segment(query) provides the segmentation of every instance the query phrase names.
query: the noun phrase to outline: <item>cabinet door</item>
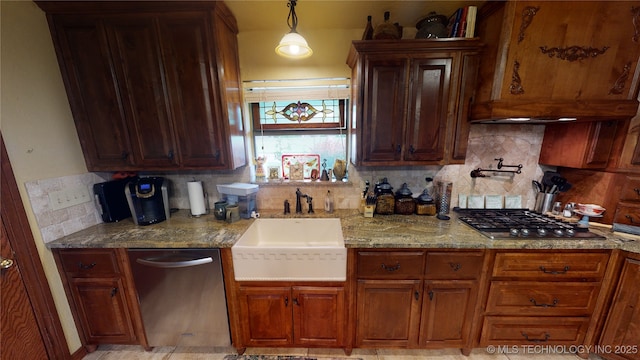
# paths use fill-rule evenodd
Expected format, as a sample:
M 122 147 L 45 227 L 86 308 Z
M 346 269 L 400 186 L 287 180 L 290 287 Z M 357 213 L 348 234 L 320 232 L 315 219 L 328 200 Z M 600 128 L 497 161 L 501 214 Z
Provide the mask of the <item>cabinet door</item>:
M 220 105 L 217 100 L 220 96 L 217 84 L 215 60 L 212 52 L 213 30 L 206 12 L 176 14 L 161 17 L 160 22 L 162 45 L 175 130 L 179 143 L 179 151 L 183 167 L 197 167 L 226 168 L 227 151 L 224 143 L 224 124 L 226 120 L 221 115 Z M 244 153 L 244 147 L 240 150 Z
M 447 56 L 442 58 L 413 59 L 411 65 L 411 74 L 409 102 L 403 160 L 409 161 L 429 161 L 438 162 L 444 160 L 445 146 L 447 131 L 447 123 L 451 114 L 449 110 L 452 58 Z
M 396 280 L 392 281 L 366 280 L 359 280 L 357 290 L 357 323 L 356 346 L 390 346 L 405 347 L 417 345 L 420 320 L 420 310 L 422 293 L 421 280 Z
M 244 338 L 244 345 L 249 346 L 282 346 L 292 344 L 292 311 L 293 301 L 290 287 L 241 287 L 239 291 L 240 317 L 243 321 L 241 330 Z
M 362 129 L 363 133 L 362 144 L 363 153 L 362 160 L 363 165 L 381 165 L 401 161 L 402 146 L 405 120 L 407 74 L 408 60 L 389 56 L 378 57 L 374 56 L 367 56 L 365 60 L 365 92 L 362 119 Z
M 85 337 L 90 344 L 105 343 L 126 343 L 135 339 L 132 321 L 128 309 L 124 285 L 121 278 L 71 278 L 70 285 L 72 294 L 78 313 Z
M 162 167 L 168 167 L 177 165 L 176 142 L 171 123 L 162 59 L 161 49 L 159 45 L 158 32 L 154 23 L 153 18 L 145 16 L 121 16 L 106 20 L 116 71 L 122 95 L 123 104 L 127 115 L 129 130 L 134 146 L 134 154 L 138 165 L 145 168 Z
M 513 98 L 543 100 L 543 99 L 602 100 L 634 99 L 638 93 L 633 86 L 640 49 L 634 31 L 634 13 L 632 9 L 638 3 L 622 1 L 584 1 L 576 2 L 554 1 L 522 1 L 507 5 L 511 15 L 511 36 L 507 43 L 508 53 L 505 58 L 506 69 L 502 84 L 500 97 L 504 99 Z M 519 63 L 519 72 L 524 92 L 514 96 L 510 91 L 516 61 Z M 533 13 L 527 10 L 530 6 L 537 8 Z M 595 24 L 608 24 L 605 29 Z
M 475 281 L 454 281 L 429 281 L 425 283 L 425 287 L 422 314 L 422 322 L 420 332 L 420 344 L 424 346 L 434 345 L 441 346 L 464 346 L 467 342 L 474 310 L 477 287 Z
M 640 359 L 640 354 L 638 349 L 640 336 L 640 290 L 637 288 L 640 283 L 640 260 L 627 258 L 624 264 L 620 278 L 620 282 L 614 299 L 612 307 L 608 315 L 607 320 L 600 343 L 602 345 L 610 345 L 621 356 L 631 359 Z
M 133 157 L 125 120 L 125 113 L 119 98 L 118 83 L 112 71 L 113 67 L 109 51 L 107 38 L 102 25 L 97 19 L 87 16 L 55 16 L 52 21 L 55 32 L 53 36 L 64 83 L 87 166 L 89 171 L 96 171 L 131 168 L 133 164 Z
M 539 160 L 541 164 L 579 168 L 605 168 L 614 143 L 618 121 L 603 121 L 601 122 L 583 122 L 568 124 L 546 124 L 544 137 Z
M 293 308 L 294 330 L 294 341 L 296 345 L 307 345 L 331 347 L 341 347 L 344 341 L 345 319 L 345 308 L 344 289 L 341 287 L 312 287 L 304 286 L 302 287 L 293 287 Z

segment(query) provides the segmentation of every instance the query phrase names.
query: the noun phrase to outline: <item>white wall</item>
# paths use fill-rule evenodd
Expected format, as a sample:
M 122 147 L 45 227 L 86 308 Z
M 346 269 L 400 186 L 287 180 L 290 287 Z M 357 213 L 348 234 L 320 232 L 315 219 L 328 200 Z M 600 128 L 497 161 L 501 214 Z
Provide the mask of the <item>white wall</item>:
M 69 347 L 72 352 L 78 349 L 81 345 L 64 291 L 51 252 L 45 248 L 24 186 L 26 181 L 79 174 L 87 172 L 69 107 L 44 13 L 32 1 L 0 1 L 0 86 L 1 92 L 0 127 L 38 249 L 55 301 Z

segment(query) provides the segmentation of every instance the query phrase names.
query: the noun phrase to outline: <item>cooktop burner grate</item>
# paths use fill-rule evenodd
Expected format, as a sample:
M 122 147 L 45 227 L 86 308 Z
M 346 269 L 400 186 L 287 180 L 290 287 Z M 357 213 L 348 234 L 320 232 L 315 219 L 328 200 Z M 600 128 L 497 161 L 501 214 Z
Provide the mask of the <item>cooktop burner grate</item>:
M 458 219 L 491 239 L 512 239 L 519 238 L 542 239 L 556 239 L 561 238 L 572 239 L 604 239 L 606 238 L 591 232 L 586 228 L 581 228 L 574 222 L 565 221 L 549 216 L 530 211 L 525 209 L 454 209 L 459 214 Z

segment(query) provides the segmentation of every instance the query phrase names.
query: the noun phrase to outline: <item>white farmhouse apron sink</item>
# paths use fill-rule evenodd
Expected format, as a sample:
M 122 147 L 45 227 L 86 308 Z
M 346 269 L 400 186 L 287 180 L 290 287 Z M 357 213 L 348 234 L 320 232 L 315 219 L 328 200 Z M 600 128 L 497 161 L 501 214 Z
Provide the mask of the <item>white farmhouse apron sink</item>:
M 340 219 L 334 218 L 287 218 L 285 219 L 256 219 L 231 249 L 233 258 L 233 265 L 236 281 L 346 281 L 346 257 L 347 251 L 344 244 Z

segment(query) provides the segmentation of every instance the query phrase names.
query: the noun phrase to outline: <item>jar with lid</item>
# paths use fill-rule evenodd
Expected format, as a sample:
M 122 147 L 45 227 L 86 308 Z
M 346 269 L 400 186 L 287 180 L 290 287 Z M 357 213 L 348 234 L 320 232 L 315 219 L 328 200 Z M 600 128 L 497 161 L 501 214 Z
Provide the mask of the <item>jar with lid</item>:
M 395 198 L 395 213 L 403 215 L 410 215 L 414 213 L 416 209 L 416 205 L 415 200 L 411 197 L 412 193 L 405 182 L 400 189 L 396 191 Z
M 389 215 L 394 214 L 395 200 L 394 193 L 393 195 L 392 186 L 388 182 L 386 178 L 383 178 L 380 183 L 376 184 L 375 190 L 376 194 L 376 206 L 375 213 L 382 215 Z
M 421 215 L 425 215 L 432 216 L 436 215 L 436 207 L 435 202 L 433 198 L 429 193 L 428 189 L 424 189 L 422 193 L 416 200 L 417 204 L 416 205 L 416 214 Z

